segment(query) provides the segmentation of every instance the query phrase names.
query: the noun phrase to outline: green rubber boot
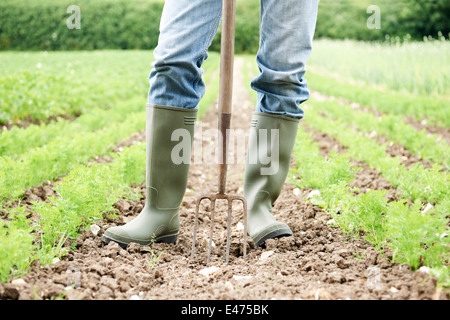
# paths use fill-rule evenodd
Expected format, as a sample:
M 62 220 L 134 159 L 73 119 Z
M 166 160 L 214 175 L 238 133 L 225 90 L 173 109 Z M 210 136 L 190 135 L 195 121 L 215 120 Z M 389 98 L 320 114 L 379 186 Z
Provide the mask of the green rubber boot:
M 191 153 L 197 110 L 153 105 L 147 105 L 146 132 L 146 200 L 144 208 L 137 217 L 123 226 L 113 227 L 106 230 L 102 238 L 103 242 L 108 243 L 112 241 L 116 242 L 125 249 L 129 243 L 133 242 L 143 245 L 149 245 L 154 242 L 175 243 L 177 239 L 180 226 L 179 209 L 186 190 Z
M 289 226 L 276 220 L 272 214 L 272 206 L 280 194 L 289 170 L 291 156 L 296 137 L 299 121 L 293 118 L 258 112 L 254 112 L 252 120 L 247 152 L 247 157 L 244 178 L 244 195 L 248 203 L 247 222 L 248 234 L 253 240 L 256 247 L 264 246 L 266 240 L 277 237 L 294 235 Z

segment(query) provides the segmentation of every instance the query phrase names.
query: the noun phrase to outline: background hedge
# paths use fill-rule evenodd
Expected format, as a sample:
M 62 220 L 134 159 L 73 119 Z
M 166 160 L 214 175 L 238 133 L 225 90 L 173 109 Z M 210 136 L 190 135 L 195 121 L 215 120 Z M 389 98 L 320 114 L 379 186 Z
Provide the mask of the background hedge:
M 159 32 L 159 23 L 164 1 L 159 0 L 0 0 L 0 50 L 63 50 L 120 49 L 152 49 L 156 46 Z M 384 41 L 387 34 L 391 38 L 397 36 L 402 37 L 409 34 L 408 38 L 417 39 L 430 35 L 435 37 L 439 34 L 447 38 L 450 31 L 450 0 L 321 0 L 319 6 L 319 14 L 316 34 L 316 38 L 352 39 Z M 259 0 L 237 0 L 236 37 L 236 52 L 257 52 L 259 39 Z M 370 15 L 366 12 L 368 5 L 378 5 L 381 10 L 381 29 L 368 29 L 366 22 Z M 66 11 L 69 6 L 75 4 L 81 8 L 81 29 L 68 29 L 66 23 L 70 15 Z M 220 29 L 214 40 L 211 50 L 220 50 Z
M 21 0 L 1 0 L 0 5 L 0 49 L 17 50 L 80 50 L 103 49 L 153 49 L 157 44 L 159 32 L 159 24 L 164 2 L 157 0 L 50 0 L 43 1 Z M 257 50 L 259 39 L 259 3 L 252 1 L 244 1 L 238 6 L 236 24 L 236 52 L 251 52 Z M 68 29 L 66 22 L 71 14 L 66 13 L 67 8 L 74 4 L 80 7 L 81 15 L 81 29 Z M 220 29 L 213 42 L 211 50 L 220 50 Z
M 21 0 L 1 0 L 0 5 L 0 40 L 2 49 L 37 50 L 106 49 L 147 49 L 154 48 L 157 42 L 159 24 L 163 3 L 159 1 L 111 0 L 49 0 L 43 1 Z M 66 23 L 70 15 L 66 11 L 69 6 L 75 4 L 79 6 L 81 11 L 81 29 L 68 29 Z

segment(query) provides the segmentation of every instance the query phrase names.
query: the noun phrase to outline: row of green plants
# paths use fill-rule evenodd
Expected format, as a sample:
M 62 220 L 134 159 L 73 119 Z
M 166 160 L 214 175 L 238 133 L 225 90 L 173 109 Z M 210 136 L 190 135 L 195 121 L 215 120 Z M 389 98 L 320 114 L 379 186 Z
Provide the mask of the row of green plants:
M 89 104 L 85 106 L 86 110 L 73 121 L 64 119 L 52 120 L 47 124 L 43 123 L 39 124 L 31 124 L 25 128 L 14 126 L 9 130 L 4 130 L 0 136 L 0 156 L 10 156 L 14 158 L 24 153 L 47 144 L 56 138 L 65 136 L 69 137 L 76 133 L 94 131 L 108 126 L 110 123 L 119 122 L 127 115 L 139 111 L 145 111 L 144 89 L 137 90 L 134 88 L 127 94 L 136 96 L 139 92 L 143 95 L 142 99 L 133 99 L 128 103 L 123 102 L 124 95 L 120 95 L 108 101 L 107 107 L 99 107 Z M 206 93 L 201 102 L 202 105 L 211 105 L 218 90 L 218 77 L 212 79 L 215 70 L 217 70 L 219 65 L 219 55 L 216 53 L 211 53 L 205 62 L 203 68 L 205 73 L 203 78 L 205 83 L 212 82 L 212 86 Z M 84 76 L 89 83 L 85 90 L 92 90 L 95 86 L 97 78 L 85 74 Z M 138 81 L 145 82 L 145 78 L 143 73 L 139 81 L 139 73 L 134 72 L 134 76 L 137 80 L 133 82 L 128 82 L 128 77 L 123 77 L 125 87 Z M 43 105 L 42 109 L 49 105 L 49 100 L 42 97 L 39 103 Z M 83 59 L 79 59 L 88 64 L 89 54 Z M 110 64 L 105 64 L 105 68 L 111 68 L 113 62 L 111 60 Z M 89 94 L 86 93 L 82 95 L 88 98 L 97 93 Z M 132 52 L 127 55 L 131 58 L 137 54 Z M 89 66 L 96 62 L 95 55 L 93 61 L 89 63 Z M 71 90 L 69 92 L 71 96 L 77 94 Z M 116 92 L 115 89 L 108 88 L 108 91 Z M 144 54 L 144 56 L 151 56 L 150 52 Z M 47 109 L 45 112 L 49 114 L 53 112 Z M 130 59 L 129 64 L 134 63 L 133 59 Z M 205 110 L 201 105 L 199 110 Z M 57 67 L 52 66 L 51 71 Z M 36 111 L 32 110 L 34 117 Z M 142 61 L 139 66 L 143 67 Z M 121 71 L 126 71 L 124 67 Z M 140 52 L 139 56 L 143 56 Z M 137 69 L 134 65 L 133 69 Z
M 7 142 L 15 130 L 23 138 L 39 134 L 49 133 L 44 142 L 29 141 L 29 151 L 22 147 L 14 149 L 12 145 L 6 148 L 10 154 L 0 157 L 0 191 L 2 203 L 0 226 L 0 282 L 25 274 L 36 259 L 44 266 L 67 253 L 67 242 L 74 244 L 80 231 L 87 228 L 104 214 L 114 212 L 113 204 L 121 198 L 137 199 L 140 195 L 138 190 L 134 190 L 129 186 L 142 183 L 145 176 L 145 143 L 141 142 L 116 153 L 111 150 L 117 141 L 126 139 L 134 133 L 145 128 L 145 104 L 140 97 L 135 96 L 107 110 L 99 108 L 88 111 L 72 122 L 62 120 L 48 125 L 31 126 L 2 132 L 0 138 Z M 45 180 L 53 180 L 59 177 L 55 190 L 58 196 L 49 198 L 49 203 L 36 201 L 30 206 L 19 205 L 10 207 L 7 203 L 20 198 L 23 188 L 42 184 Z M 218 77 L 219 55 L 212 53 L 203 66 L 205 72 L 203 78 L 208 87 L 208 93 L 199 105 L 199 117 L 205 114 L 218 94 Z M 98 155 L 107 155 L 111 157 L 112 162 L 86 165 L 89 160 Z M 134 53 L 127 53 L 132 61 Z
M 401 144 L 415 155 L 422 159 L 435 163 L 441 164 L 443 168 L 450 169 L 450 148 L 446 141 L 434 134 L 429 134 L 424 130 L 419 131 L 410 125 L 405 123 L 400 115 L 389 114 L 385 114 L 381 116 L 377 116 L 372 113 L 354 109 L 348 104 L 339 103 L 337 100 L 318 101 L 313 97 L 306 103 L 316 110 L 320 110 L 320 112 L 337 121 L 341 121 L 361 132 L 369 133 L 376 132 L 377 136 L 384 136 L 391 141 L 397 143 Z
M 205 62 L 203 67 L 204 71 L 203 80 L 207 89 L 205 91 L 204 95 L 200 101 L 198 107 L 198 113 L 197 117 L 200 119 L 205 116 L 208 110 L 213 104 L 216 100 L 218 95 L 219 90 L 220 72 L 220 54 L 213 52 L 214 53 L 209 53 L 209 57 Z
M 332 216 L 331 222 L 340 227 L 343 232 L 354 237 L 360 237 L 361 231 L 365 240 L 371 243 L 383 252 L 389 247 L 393 252 L 392 261 L 403 263 L 407 263 L 415 269 L 425 265 L 430 268 L 432 273 L 439 281 L 440 285 L 450 286 L 450 273 L 448 269 L 449 246 L 447 210 L 450 204 L 448 197 L 444 198 L 440 205 L 427 212 L 423 212 L 424 205 L 421 198 L 416 198 L 413 202 L 406 194 L 401 200 L 388 202 L 385 196 L 388 191 L 382 190 L 370 190 L 362 194 L 356 195 L 355 188 L 349 187 L 357 169 L 351 163 L 349 154 L 339 154 L 334 151 L 326 158 L 320 156 L 318 143 L 312 141 L 311 134 L 300 128 L 294 150 L 294 158 L 297 164 L 296 168 L 291 171 L 291 180 L 300 188 L 312 188 L 321 192 L 312 198 L 311 202 L 320 206 Z
M 33 261 L 39 259 L 42 265 L 46 265 L 67 252 L 64 244 L 68 240 L 73 242 L 83 228 L 88 228 L 97 219 L 101 218 L 103 212 L 114 212 L 113 204 L 122 197 L 137 197 L 138 193 L 130 188 L 131 183 L 141 183 L 145 176 L 145 143 L 139 143 L 113 155 L 115 161 L 105 164 L 95 164 L 91 166 L 78 165 L 60 182 L 54 187 L 59 197 L 49 197 L 51 203 L 41 202 L 34 202 L 30 209 L 37 217 L 30 222 L 26 217 L 25 206 L 18 206 L 7 210 L 8 219 L 0 219 L 0 281 L 5 282 L 11 277 L 21 276 L 26 272 Z
M 308 115 L 305 119 L 305 122 L 317 130 L 325 133 L 336 138 L 343 146 L 347 147 L 347 154 L 354 159 L 366 162 L 370 166 L 380 171 L 385 178 L 392 183 L 394 187 L 403 191 L 406 197 L 413 201 L 418 200 L 434 204 L 439 203 L 450 197 L 450 190 L 448 186 L 450 183 L 450 178 L 448 174 L 442 171 L 442 166 L 438 164 L 434 164 L 431 168 L 424 168 L 421 162 L 415 163 L 410 168 L 406 168 L 401 162 L 401 157 L 392 157 L 386 153 L 387 144 L 379 145 L 377 141 L 369 137 L 348 128 L 344 122 L 338 119 L 330 119 L 319 115 L 317 111 L 312 109 L 308 109 Z
M 313 90 L 326 95 L 343 98 L 350 102 L 354 102 L 371 109 L 375 111 L 392 114 L 411 117 L 420 122 L 427 119 L 430 124 L 445 128 L 450 127 L 450 108 L 447 107 L 449 103 L 448 98 L 420 95 L 416 95 L 406 92 L 399 92 L 386 89 L 377 88 L 355 83 L 345 79 L 332 77 L 309 70 L 306 77 L 309 87 Z
M 69 136 L 62 136 L 58 137 L 49 143 L 39 148 L 33 149 L 29 152 L 16 159 L 9 156 L 0 157 L 0 204 L 9 199 L 14 199 L 23 194 L 23 189 L 42 184 L 45 180 L 53 180 L 60 176 L 65 174 L 79 164 L 83 163 L 96 156 L 108 154 L 115 144 L 131 135 L 133 133 L 145 129 L 145 111 L 130 114 L 123 118 L 110 123 L 104 129 L 93 131 L 76 133 Z
M 66 139 L 71 140 L 73 135 L 83 132 L 90 132 L 104 128 L 111 124 L 117 123 L 122 121 L 126 115 L 141 111 L 145 111 L 145 98 L 135 99 L 125 103 L 114 104 L 111 108 L 107 109 L 98 107 L 92 109 L 78 117 L 73 121 L 65 119 L 56 120 L 52 120 L 47 124 L 43 123 L 39 124 L 33 124 L 25 128 L 23 127 L 14 126 L 9 130 L 4 130 L 0 136 L 0 156 L 4 157 L 8 156 L 15 160 L 21 157 L 26 157 L 31 151 L 44 146 L 59 138 L 61 143 L 64 143 L 61 138 L 66 137 Z
M 15 124 L 20 120 L 45 121 L 50 117 L 65 116 L 78 116 L 95 108 L 107 109 L 116 103 L 137 95 L 145 96 L 148 91 L 148 76 L 153 58 L 151 51 L 118 52 L 77 52 L 26 53 L 4 52 L 0 53 L 0 90 L 2 94 L 0 98 L 0 124 L 10 123 Z

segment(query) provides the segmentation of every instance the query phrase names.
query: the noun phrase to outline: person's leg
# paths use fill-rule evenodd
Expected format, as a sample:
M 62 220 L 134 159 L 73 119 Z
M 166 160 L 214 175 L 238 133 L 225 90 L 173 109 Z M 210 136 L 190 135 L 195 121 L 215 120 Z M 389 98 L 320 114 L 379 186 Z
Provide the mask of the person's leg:
M 149 79 L 150 85 L 147 108 L 146 131 L 146 205 L 137 217 L 123 226 L 112 227 L 105 231 L 102 240 L 106 243 L 113 241 L 125 248 L 131 242 L 147 245 L 155 242 L 176 243 L 180 226 L 179 209 L 186 190 L 189 164 L 173 160 L 173 150 L 181 142 L 177 139 L 183 139 L 183 158 L 190 159 L 198 103 L 204 94 L 201 65 L 207 56 L 207 50 L 218 27 L 221 14 L 221 0 L 166 0 L 161 22 L 159 43 L 154 52 L 155 60 Z
M 149 78 L 150 88 L 148 98 L 148 104 L 187 108 L 196 108 L 205 91 L 205 86 L 203 82 L 201 65 L 208 56 L 207 51 L 217 31 L 221 17 L 222 0 L 166 0 L 161 18 L 160 29 L 160 34 L 157 47 L 154 51 L 155 60 L 152 65 L 152 69 Z
M 283 186 L 289 170 L 290 160 L 296 136 L 299 121 L 303 116 L 303 111 L 300 105 L 309 98 L 309 92 L 304 79 L 306 61 L 311 53 L 311 45 L 316 23 L 318 1 L 306 0 L 261 0 L 261 34 L 260 46 L 257 56 L 257 62 L 261 72 L 252 82 L 252 88 L 257 91 L 258 99 L 256 110 L 253 115 L 251 133 L 249 137 L 247 157 L 244 178 L 244 194 L 248 204 L 248 234 L 253 239 L 256 246 L 263 246 L 266 240 L 276 237 L 293 235 L 291 229 L 284 223 L 277 221 L 272 214 L 272 206 L 277 199 Z M 268 150 L 271 155 L 271 163 L 267 165 L 262 160 Z
M 309 98 L 309 91 L 303 77 L 306 71 L 306 63 L 311 53 L 313 36 L 315 31 L 317 16 L 318 0 L 286 0 L 282 1 L 272 0 L 261 0 L 260 41 L 260 46 L 257 55 L 257 62 L 260 73 L 251 83 L 252 88 L 257 92 L 258 100 L 256 111 L 288 116 L 299 119 L 303 117 L 304 113 L 300 105 Z

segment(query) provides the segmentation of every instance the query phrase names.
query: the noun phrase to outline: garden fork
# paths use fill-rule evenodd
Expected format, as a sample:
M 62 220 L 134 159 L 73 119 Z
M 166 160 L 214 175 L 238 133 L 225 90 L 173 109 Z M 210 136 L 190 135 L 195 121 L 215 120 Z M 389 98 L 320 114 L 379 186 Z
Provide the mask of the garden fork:
M 219 105 L 219 117 L 218 121 L 219 135 L 219 139 L 221 150 L 219 162 L 219 184 L 218 193 L 200 196 L 197 200 L 195 217 L 192 250 L 191 254 L 194 258 L 195 252 L 196 238 L 199 208 L 202 200 L 209 199 L 211 204 L 211 221 L 207 265 L 210 261 L 211 251 L 214 228 L 215 208 L 216 200 L 222 199 L 227 200 L 228 204 L 227 231 L 226 259 L 227 264 L 229 260 L 230 240 L 230 236 L 232 209 L 232 204 L 235 200 L 243 202 L 244 228 L 243 259 L 246 259 L 247 231 L 247 204 L 244 197 L 235 195 L 229 195 L 225 193 L 227 168 L 228 136 L 228 131 L 230 126 L 232 103 L 232 93 L 233 73 L 234 51 L 235 23 L 235 18 L 236 0 L 222 0 L 222 28 L 220 72 Z

